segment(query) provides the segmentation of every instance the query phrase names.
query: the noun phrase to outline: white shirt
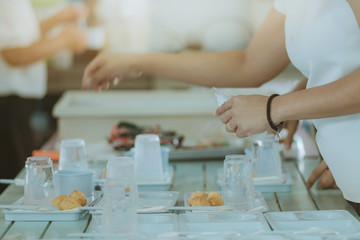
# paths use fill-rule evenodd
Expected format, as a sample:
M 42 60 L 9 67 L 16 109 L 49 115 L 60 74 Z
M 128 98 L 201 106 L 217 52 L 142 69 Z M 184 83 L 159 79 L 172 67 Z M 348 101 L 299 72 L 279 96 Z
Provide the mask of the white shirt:
M 286 14 L 285 31 L 287 52 L 291 61 L 308 79 L 307 89 L 335 81 L 349 74 L 360 67 L 360 30 L 354 14 L 347 0 L 276 0 L 275 7 L 278 11 Z M 317 130 L 316 140 L 320 151 L 334 176 L 336 182 L 346 199 L 355 202 L 360 202 L 360 143 L 359 139 L 360 133 L 360 113 L 346 116 L 312 120 Z
M 29 46 L 40 39 L 40 31 L 38 21 L 28 0 L 0 0 L 0 51 L 5 49 Z M 36 62 L 27 66 L 15 67 L 9 66 L 5 61 L 0 52 L 0 97 L 15 95 L 26 98 L 40 98 L 44 96 L 46 91 L 46 67 L 43 61 Z

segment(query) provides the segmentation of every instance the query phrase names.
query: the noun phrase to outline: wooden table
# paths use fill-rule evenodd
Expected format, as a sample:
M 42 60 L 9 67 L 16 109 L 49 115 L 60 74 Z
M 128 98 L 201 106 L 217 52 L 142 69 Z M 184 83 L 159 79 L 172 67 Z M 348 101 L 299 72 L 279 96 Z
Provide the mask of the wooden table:
M 312 170 L 319 162 L 319 158 L 307 158 L 283 161 L 283 170 L 291 175 L 293 182 L 291 192 L 281 193 L 262 193 L 265 199 L 270 211 L 320 210 L 341 209 L 347 210 L 359 219 L 352 207 L 343 199 L 340 190 L 321 190 L 315 185 L 309 192 L 305 186 L 305 182 Z M 4 220 L 4 214 L 0 212 L 0 239 L 7 239 L 44 238 L 48 239 L 57 238 L 66 238 L 68 233 L 80 233 L 85 232 L 92 218 L 88 215 L 78 221 L 68 222 L 10 222 Z M 200 190 L 207 191 L 214 190 L 218 190 L 217 179 L 217 169 L 222 167 L 223 162 L 220 160 L 216 161 L 180 161 L 170 163 L 174 166 L 175 172 L 170 190 L 179 191 L 180 195 L 177 205 L 183 206 L 182 196 L 186 192 Z M 23 187 L 11 185 L 6 190 L 0 197 L 0 204 L 10 204 L 20 198 L 23 194 Z

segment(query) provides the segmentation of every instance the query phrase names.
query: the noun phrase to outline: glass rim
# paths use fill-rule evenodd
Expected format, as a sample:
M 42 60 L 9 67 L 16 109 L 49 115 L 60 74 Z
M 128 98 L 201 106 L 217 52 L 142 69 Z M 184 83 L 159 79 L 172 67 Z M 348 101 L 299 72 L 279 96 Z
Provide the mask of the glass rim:
M 84 139 L 80 138 L 71 138 L 69 139 L 65 139 L 61 141 L 61 146 L 84 146 L 85 144 L 85 143 Z
M 160 139 L 159 135 L 155 134 L 139 134 L 138 135 L 137 134 L 135 138 L 135 142 L 138 141 L 146 140 L 150 141 L 148 140 L 153 141 L 160 141 Z
M 235 160 L 241 161 L 245 160 L 247 161 L 251 161 L 251 160 L 247 155 L 235 154 L 233 155 L 226 155 L 225 158 L 224 162 L 237 161 Z
M 31 156 L 26 158 L 28 159 L 26 160 L 27 162 L 30 161 L 51 161 L 51 158 L 47 156 Z

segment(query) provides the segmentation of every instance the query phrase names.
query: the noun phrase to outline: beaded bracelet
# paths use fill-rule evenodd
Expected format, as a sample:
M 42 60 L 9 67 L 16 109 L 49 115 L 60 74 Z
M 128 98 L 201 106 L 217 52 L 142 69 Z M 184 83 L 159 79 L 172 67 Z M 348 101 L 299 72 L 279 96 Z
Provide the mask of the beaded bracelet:
M 280 95 L 278 94 L 273 94 L 268 98 L 267 105 L 267 111 L 266 113 L 268 122 L 271 128 L 278 133 L 282 130 L 283 126 L 283 122 L 282 121 L 279 125 L 275 126 L 272 120 L 270 115 L 271 109 L 271 103 L 273 99 L 274 98 Z

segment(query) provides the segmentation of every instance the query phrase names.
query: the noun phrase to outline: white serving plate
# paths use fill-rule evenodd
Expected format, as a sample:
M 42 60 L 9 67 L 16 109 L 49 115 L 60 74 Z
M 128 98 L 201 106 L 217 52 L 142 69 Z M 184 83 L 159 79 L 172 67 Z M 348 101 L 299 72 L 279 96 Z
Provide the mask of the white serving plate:
M 138 222 L 138 231 L 145 234 L 154 236 L 164 232 L 175 232 L 179 231 L 178 222 L 178 216 L 175 214 L 137 214 Z M 102 225 L 101 220 L 102 216 L 93 216 L 92 220 L 86 233 L 102 233 Z
M 304 211 L 282 212 L 273 212 L 265 213 L 265 216 L 271 226 L 274 230 L 285 231 L 304 231 L 313 232 L 342 234 L 345 233 L 356 233 L 360 232 L 360 224 L 358 220 L 351 214 L 345 210 L 319 210 L 317 211 Z
M 150 208 L 158 206 L 172 207 L 176 205 L 177 200 L 180 193 L 176 191 L 150 191 L 148 192 L 139 192 L 139 196 L 138 203 L 139 206 L 138 209 Z M 93 210 L 89 212 L 91 213 L 89 214 L 96 215 L 102 214 L 102 210 Z M 102 207 L 103 202 L 99 201 L 96 205 L 96 207 Z M 159 210 L 155 212 L 167 212 L 166 209 L 162 209 L 164 210 Z
M 215 212 L 208 213 L 200 212 L 202 213 L 197 212 L 193 213 L 185 213 L 179 215 L 179 222 L 180 230 L 184 232 L 237 232 L 245 235 L 247 234 L 261 232 L 271 231 L 269 226 L 264 217 L 262 213 L 258 212 Z
M 264 183 L 264 181 L 256 181 L 256 178 L 254 178 L 254 183 L 255 191 L 264 192 L 290 192 L 293 181 L 290 174 L 288 173 L 283 173 L 283 181 L 271 181 L 270 179 L 269 183 Z M 217 171 L 218 178 L 217 182 L 219 189 L 220 191 L 222 186 L 222 184 L 221 184 L 223 177 L 223 169 L 219 168 Z
M 268 211 L 268 207 L 266 202 L 264 199 L 263 195 L 259 192 L 256 191 L 255 194 L 255 208 L 261 208 L 261 212 L 265 212 Z M 190 196 L 193 192 L 186 192 L 184 195 L 184 206 L 189 207 L 188 200 Z M 218 211 L 219 207 L 215 207 L 214 205 L 214 211 Z M 212 207 L 203 207 L 207 209 L 206 210 L 207 212 L 209 208 L 211 208 Z M 241 211 L 245 211 L 243 210 L 238 210 Z M 222 193 L 220 192 L 219 192 L 220 194 Z M 238 212 L 237 210 L 236 212 Z
M 58 210 L 43 211 L 35 210 L 26 210 L 4 209 L 3 212 L 5 216 L 5 220 L 10 221 L 73 221 L 78 220 L 85 216 L 89 212 L 86 210 L 80 210 L 76 209 L 68 210 L 62 210 L 64 211 Z M 99 200 L 103 193 L 96 191 L 93 197 L 87 199 L 87 206 L 93 206 Z M 12 204 L 14 205 L 23 205 L 23 197 Z

